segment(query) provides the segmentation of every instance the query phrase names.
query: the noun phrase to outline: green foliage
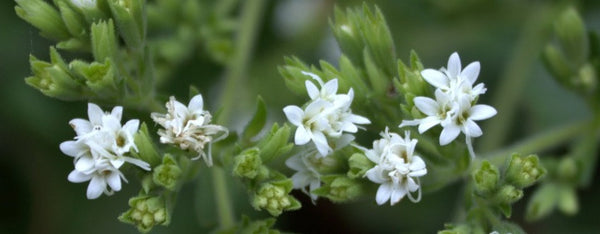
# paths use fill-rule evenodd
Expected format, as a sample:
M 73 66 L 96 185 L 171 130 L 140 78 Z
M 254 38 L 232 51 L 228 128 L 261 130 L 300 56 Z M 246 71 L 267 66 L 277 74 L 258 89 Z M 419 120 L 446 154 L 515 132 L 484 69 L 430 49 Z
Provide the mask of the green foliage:
M 323 186 L 311 192 L 317 195 L 325 197 L 329 199 L 334 202 L 347 202 L 355 199 L 359 196 L 363 194 L 363 185 L 357 180 L 351 179 L 344 175 L 329 175 L 321 177 L 324 184 Z

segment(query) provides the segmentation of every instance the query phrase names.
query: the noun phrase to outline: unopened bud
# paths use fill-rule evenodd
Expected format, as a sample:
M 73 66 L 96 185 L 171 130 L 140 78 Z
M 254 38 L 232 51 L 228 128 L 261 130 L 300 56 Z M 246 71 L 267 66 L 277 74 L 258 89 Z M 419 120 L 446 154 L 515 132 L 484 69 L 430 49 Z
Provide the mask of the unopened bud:
M 475 185 L 475 189 L 478 194 L 483 195 L 490 195 L 496 188 L 498 184 L 499 177 L 499 173 L 497 168 L 489 163 L 488 161 L 483 161 L 481 167 L 476 170 L 472 175 Z
M 522 188 L 530 186 L 536 182 L 545 175 L 546 171 L 539 162 L 537 155 L 530 155 L 522 158 L 519 154 L 513 154 L 510 162 L 508 167 L 506 171 L 506 180 L 517 187 Z

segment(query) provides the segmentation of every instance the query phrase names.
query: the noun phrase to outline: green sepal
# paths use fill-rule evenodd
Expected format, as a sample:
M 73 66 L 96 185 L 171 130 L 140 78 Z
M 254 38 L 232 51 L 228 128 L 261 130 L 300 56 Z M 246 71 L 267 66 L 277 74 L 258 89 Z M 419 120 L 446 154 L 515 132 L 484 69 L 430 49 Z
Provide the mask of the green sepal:
M 347 176 L 352 179 L 362 178 L 368 170 L 374 167 L 375 165 L 372 161 L 367 158 L 363 153 L 355 153 L 348 159 L 349 169 L 347 173 Z
M 263 162 L 267 163 L 276 157 L 283 155 L 287 153 L 291 150 L 294 145 L 293 143 L 289 143 L 288 141 L 291 131 L 290 127 L 286 124 L 280 127 L 277 123 L 274 123 L 270 131 L 258 142 L 257 147 L 260 148 L 260 154 Z
M 70 7 L 68 3 L 60 1 L 58 1 L 57 4 L 60 11 L 61 17 L 67 29 L 72 36 L 79 38 L 84 38 L 87 32 L 87 26 L 85 22 L 85 18 L 79 13 L 75 10 Z
M 63 50 L 74 51 L 82 51 L 86 52 L 91 50 L 91 46 L 89 42 L 89 40 L 83 40 L 79 38 L 70 38 L 70 39 L 58 42 L 55 47 Z
M 355 99 L 356 103 L 364 103 L 364 100 L 368 98 L 370 91 L 364 79 L 361 78 L 365 76 L 362 72 L 357 66 L 353 64 L 349 58 L 343 54 L 340 57 L 339 62 L 340 80 L 344 82 L 340 82 L 340 87 L 343 90 L 349 90 L 347 89 L 352 88 L 356 91 L 354 92 L 362 95 L 355 95 Z M 342 86 L 346 85 L 347 87 Z
M 512 208 L 511 204 L 500 204 L 499 203 L 498 208 L 501 212 L 506 218 L 510 218 L 512 213 Z
M 50 52 L 53 62 L 51 63 L 39 60 L 31 54 L 30 57 L 30 63 L 31 69 L 35 76 L 28 77 L 24 80 L 27 84 L 41 91 L 45 95 L 63 100 L 79 100 L 84 99 L 86 95 L 89 95 L 89 92 L 83 84 L 83 82 L 79 81 L 66 67 L 63 60 L 55 49 L 51 47 Z
M 262 98 L 263 97 L 258 96 L 257 101 L 256 107 L 256 111 L 254 115 L 245 128 L 242 135 L 242 140 L 248 142 L 255 136 L 263 129 L 266 122 L 267 115 L 267 111 L 266 106 Z
M 345 202 L 350 201 L 355 199 L 363 193 L 363 189 L 362 185 L 359 181 L 355 180 L 349 178 L 344 175 L 325 175 L 321 179 L 324 185 L 310 192 L 314 194 L 325 197 L 329 199 L 334 202 Z
M 128 47 L 138 50 L 142 49 L 144 39 L 145 39 L 145 28 L 142 12 L 142 5 L 141 0 L 128 0 L 124 1 L 120 0 L 108 0 L 108 4 L 110 8 L 112 15 L 116 25 L 119 30 L 120 34 Z
M 109 21 L 102 21 L 95 23 L 91 25 L 91 37 L 92 53 L 96 61 L 105 61 L 105 59 L 110 58 L 114 61 L 117 61 L 118 57 L 118 44 L 112 19 L 107 20 Z
M 519 200 L 523 197 L 523 192 L 522 190 L 511 185 L 505 185 L 500 188 L 499 189 L 494 199 L 498 204 L 511 204 Z
M 149 164 L 153 168 L 161 163 L 161 158 L 155 146 L 149 133 L 148 128 L 145 122 L 143 122 L 134 137 L 134 142 L 138 149 L 138 152 L 131 152 L 134 156 L 141 159 Z
M 16 14 L 21 18 L 40 30 L 40 34 L 45 37 L 53 39 L 58 41 L 65 40 L 71 37 L 71 36 L 56 8 L 42 0 L 16 0 L 17 5 L 15 8 Z
M 78 60 L 71 62 L 70 65 L 74 72 L 75 73 L 86 80 L 86 84 L 100 99 L 108 99 L 120 97 L 120 88 L 119 75 L 117 74 L 117 70 L 114 66 L 114 62 L 110 59 L 106 59 L 103 63 L 93 62 L 91 64 Z
M 154 168 L 153 173 L 153 182 L 164 187 L 169 190 L 174 191 L 179 183 L 178 182 L 182 175 L 182 171 L 177 162 L 170 154 L 165 154 L 161 164 Z

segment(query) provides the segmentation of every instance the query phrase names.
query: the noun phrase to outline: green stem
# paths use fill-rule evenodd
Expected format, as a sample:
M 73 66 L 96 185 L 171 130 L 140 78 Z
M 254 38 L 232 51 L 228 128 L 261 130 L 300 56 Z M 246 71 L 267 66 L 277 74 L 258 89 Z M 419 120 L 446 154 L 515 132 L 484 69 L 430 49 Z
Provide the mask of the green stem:
M 503 163 L 507 155 L 517 152 L 523 154 L 538 153 L 556 146 L 577 136 L 584 132 L 590 127 L 591 121 L 583 121 L 569 124 L 538 134 L 512 146 L 502 150 L 494 152 L 488 155 L 484 155 L 479 159 L 487 160 L 496 165 Z
M 212 167 L 212 174 L 214 182 L 215 201 L 218 209 L 217 210 L 220 223 L 222 229 L 233 227 L 235 223 L 234 218 L 232 206 L 230 201 L 230 197 L 228 193 L 226 177 L 225 172 L 222 168 L 216 167 Z
M 498 88 L 494 90 L 491 103 L 498 111 L 498 115 L 489 120 L 484 127 L 487 137 L 482 138 L 479 147 L 479 151 L 488 152 L 496 149 L 503 143 L 514 120 L 521 95 L 533 68 L 534 63 L 536 63 L 543 47 L 548 40 L 552 27 L 551 27 L 559 8 L 552 6 L 542 6 L 536 11 L 532 13 L 528 22 L 522 29 L 522 34 L 516 46 L 513 50 L 512 55 L 506 67 L 505 71 L 499 79 L 501 81 Z

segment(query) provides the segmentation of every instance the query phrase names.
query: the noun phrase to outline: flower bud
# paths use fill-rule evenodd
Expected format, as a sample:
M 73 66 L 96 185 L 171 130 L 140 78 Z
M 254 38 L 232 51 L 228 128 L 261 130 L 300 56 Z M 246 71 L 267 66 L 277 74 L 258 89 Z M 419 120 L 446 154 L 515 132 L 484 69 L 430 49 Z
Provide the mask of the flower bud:
M 119 29 L 120 33 L 128 47 L 141 50 L 145 36 L 145 21 L 143 20 L 141 0 L 108 0 L 108 4 L 109 6 L 118 29 Z
M 561 159 L 557 169 L 557 175 L 559 179 L 559 180 L 564 181 L 569 183 L 574 182 L 576 182 L 578 174 L 578 167 L 576 162 L 574 158 L 572 157 L 565 157 Z
M 79 13 L 70 7 L 68 3 L 60 1 L 57 3 L 60 11 L 61 17 L 68 31 L 75 37 L 85 37 L 87 29 L 87 25 L 83 16 Z
M 506 181 L 510 183 L 519 188 L 529 187 L 545 175 L 546 171 L 539 162 L 537 155 L 530 155 L 526 157 L 522 157 L 518 154 L 513 154 L 510 162 L 508 167 L 506 171 Z
M 331 200 L 335 202 L 344 202 L 352 200 L 356 198 L 362 194 L 363 190 L 362 185 L 356 180 L 351 179 L 343 175 L 331 175 L 322 177 L 322 180 L 324 184 L 323 186 L 311 192 L 317 195 L 326 197 Z
M 480 168 L 477 169 L 472 175 L 474 182 L 475 186 L 475 190 L 478 194 L 483 195 L 490 195 L 496 188 L 498 184 L 499 177 L 499 173 L 497 168 L 489 163 L 488 161 L 483 161 Z
M 368 170 L 374 167 L 374 165 L 364 154 L 360 153 L 355 153 L 348 159 L 349 169 L 347 175 L 350 179 L 362 178 Z
M 45 95 L 63 100 L 79 100 L 85 98 L 86 92 L 85 86 L 73 76 L 54 47 L 50 49 L 52 63 L 39 60 L 33 56 L 30 56 L 30 61 L 31 69 L 34 74 L 34 76 L 26 78 L 25 80 L 27 84 L 39 90 Z
M 558 201 L 558 196 L 559 190 L 558 186 L 552 183 L 545 183 L 535 191 L 528 203 L 525 214 L 525 219 L 528 221 L 535 221 L 543 218 L 550 214 L 554 209 Z
M 285 124 L 280 128 L 276 123 L 272 126 L 271 130 L 257 145 L 260 150 L 260 155 L 263 162 L 268 162 L 276 157 L 283 155 L 290 151 L 294 144 L 288 142 L 291 130 L 289 126 Z
M 496 195 L 496 200 L 501 204 L 511 204 L 517 201 L 522 198 L 523 194 L 523 191 L 511 185 L 504 185 L 499 189 L 497 194 Z
M 177 185 L 182 173 L 181 169 L 178 165 L 175 159 L 170 155 L 166 154 L 163 158 L 162 164 L 153 169 L 153 181 L 157 184 L 163 186 L 169 190 L 174 191 Z
M 97 23 L 92 24 L 91 29 L 91 42 L 92 52 L 94 57 L 96 61 L 102 62 L 109 58 L 116 60 L 118 51 L 117 39 L 115 33 L 112 18 L 107 21 L 101 21 Z
M 573 87 L 571 79 L 572 74 L 573 76 L 573 71 L 570 67 L 568 62 L 559 49 L 554 45 L 550 44 L 545 47 L 542 57 L 546 67 L 558 82 L 567 87 Z
M 233 175 L 244 178 L 252 179 L 256 178 L 260 174 L 265 175 L 267 169 L 263 167 L 262 162 L 260 155 L 260 150 L 257 148 L 251 148 L 244 151 L 239 155 L 234 158 Z
M 572 65 L 579 66 L 587 59 L 587 55 L 586 55 L 588 43 L 586 30 L 583 21 L 577 11 L 572 7 L 568 7 L 559 17 L 555 24 L 555 29 L 560 45 L 564 52 L 568 61 L 574 64 Z
M 161 159 L 149 133 L 147 125 L 143 122 L 134 137 L 134 142 L 138 149 L 138 152 L 132 152 L 134 156 L 141 159 L 146 162 L 150 164 L 151 167 L 156 167 L 161 161 Z
M 82 61 L 76 60 L 70 63 L 70 66 L 75 73 L 86 80 L 86 84 L 99 98 L 106 99 L 119 97 L 120 89 L 117 84 L 119 83 L 119 77 L 111 59 L 106 59 L 104 63 L 94 62 L 90 64 Z
M 40 34 L 45 37 L 61 41 L 70 38 L 70 34 L 63 21 L 58 11 L 54 7 L 42 0 L 16 0 L 17 5 L 15 8 L 16 14 L 21 18 L 40 30 Z
M 563 212 L 564 214 L 572 216 L 573 215 L 577 214 L 578 210 L 579 210 L 578 199 L 574 188 L 566 186 L 562 186 L 559 193 L 558 194 L 558 206 L 559 210 Z
M 120 216 L 118 220 L 135 225 L 140 232 L 147 233 L 156 225 L 162 225 L 167 226 L 170 222 L 170 216 L 165 199 L 161 196 L 154 196 L 142 195 L 131 198 L 128 202 L 131 208 Z
M 291 179 L 287 179 L 278 181 L 263 183 L 256 191 L 252 201 L 252 205 L 255 209 L 260 210 L 264 209 L 268 211 L 271 215 L 275 216 L 279 216 L 284 210 L 295 210 L 300 208 L 301 206 L 300 202 L 296 200 L 293 196 L 289 195 L 289 193 L 292 189 L 293 185 Z

